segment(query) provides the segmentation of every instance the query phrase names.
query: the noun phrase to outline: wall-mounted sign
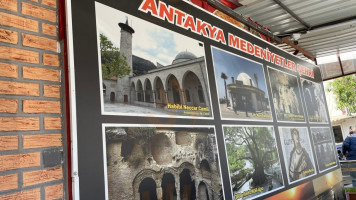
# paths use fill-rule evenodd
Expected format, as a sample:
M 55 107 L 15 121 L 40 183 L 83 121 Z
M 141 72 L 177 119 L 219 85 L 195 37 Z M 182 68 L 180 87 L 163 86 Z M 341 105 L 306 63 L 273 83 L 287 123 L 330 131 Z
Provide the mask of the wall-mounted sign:
M 109 0 L 74 0 L 68 2 L 71 22 L 69 30 L 71 63 L 71 98 L 74 141 L 74 171 L 78 170 L 79 182 L 75 186 L 76 195 L 84 199 L 168 199 L 277 199 L 340 198 L 344 196 L 339 164 L 334 154 L 336 153 L 324 96 L 320 70 L 315 66 L 296 58 L 284 51 L 196 6 L 188 1 L 123 0 L 119 1 Z

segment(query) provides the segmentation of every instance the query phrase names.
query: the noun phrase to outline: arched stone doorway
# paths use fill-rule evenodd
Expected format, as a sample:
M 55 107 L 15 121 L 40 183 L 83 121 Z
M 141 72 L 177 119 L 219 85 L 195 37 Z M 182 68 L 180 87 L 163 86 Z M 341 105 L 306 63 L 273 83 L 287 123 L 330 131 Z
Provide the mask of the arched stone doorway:
M 113 103 L 115 102 L 115 94 L 116 93 L 112 92 L 110 94 L 110 102 Z
M 179 176 L 180 180 L 180 196 L 182 200 L 195 200 L 196 198 L 196 190 L 194 182 L 190 174 L 190 170 L 188 169 L 184 169 L 180 174 Z
M 136 89 L 137 93 L 137 101 L 143 102 L 144 101 L 143 92 L 143 88 L 142 84 L 140 80 L 138 80 L 137 85 L 137 91 Z
M 175 185 L 175 180 L 173 175 L 169 173 L 165 173 L 162 178 L 162 182 L 163 200 L 173 200 L 177 199 L 177 195 Z
M 206 106 L 206 102 L 204 96 L 204 92 L 200 81 L 196 74 L 190 71 L 189 71 L 184 75 L 183 82 L 183 88 L 186 99 L 186 104 L 190 106 Z
M 198 190 L 199 200 L 209 200 L 209 196 L 208 189 L 205 183 L 204 182 L 200 182 L 199 187 L 198 185 Z
M 144 101 L 146 102 L 153 103 L 153 94 L 151 82 L 149 79 L 146 79 L 145 82 L 145 92 L 144 90 L 145 97 Z
M 167 78 L 167 83 L 168 93 L 167 91 L 168 99 L 168 103 L 175 104 L 180 104 L 182 103 L 181 98 L 180 92 L 181 90 L 179 83 L 177 79 L 174 75 L 170 75 L 168 79 Z
M 156 182 L 151 178 L 146 178 L 142 180 L 139 186 L 140 200 L 157 200 L 156 186 Z
M 161 107 L 164 107 L 165 106 L 167 102 L 166 101 L 166 93 L 164 89 L 164 86 L 162 80 L 158 77 L 156 77 L 154 86 L 155 84 L 156 98 L 155 96 L 156 100 L 156 104 Z

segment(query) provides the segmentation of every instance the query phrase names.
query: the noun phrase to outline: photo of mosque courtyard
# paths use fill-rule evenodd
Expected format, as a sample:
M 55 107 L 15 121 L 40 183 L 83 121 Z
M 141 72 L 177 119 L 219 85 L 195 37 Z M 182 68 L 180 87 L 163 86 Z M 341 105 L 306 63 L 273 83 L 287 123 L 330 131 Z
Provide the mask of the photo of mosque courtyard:
M 101 58 L 99 62 L 101 74 L 101 86 L 102 113 L 111 115 L 172 116 L 212 117 L 211 104 L 205 57 L 204 47 L 203 43 L 168 30 L 122 12 L 97 3 L 98 40 L 100 43 L 100 52 Z M 142 40 L 150 41 L 151 45 L 144 47 L 142 45 Z

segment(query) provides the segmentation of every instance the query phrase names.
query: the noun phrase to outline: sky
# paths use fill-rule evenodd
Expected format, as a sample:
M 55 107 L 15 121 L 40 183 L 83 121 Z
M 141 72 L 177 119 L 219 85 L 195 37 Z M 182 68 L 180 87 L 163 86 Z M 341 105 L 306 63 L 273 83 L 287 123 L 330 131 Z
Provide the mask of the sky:
M 149 60 L 155 64 L 158 62 L 161 64 L 166 65 L 171 64 L 177 54 L 182 51 L 188 51 L 199 57 L 204 56 L 204 47 L 199 46 L 199 41 L 190 38 L 153 24 L 144 20 L 138 18 L 105 5 L 97 2 L 95 2 L 96 14 L 96 21 L 98 32 L 102 33 L 110 39 L 116 47 L 120 47 L 120 28 L 117 23 L 125 23 L 128 18 L 129 25 L 133 28 L 135 32 L 133 35 L 133 54 L 143 58 Z
M 226 81 L 227 85 L 231 83 L 231 77 L 237 78 L 239 74 L 243 72 L 247 74 L 252 78 L 253 82 L 257 85 L 254 80 L 254 73 L 256 73 L 258 77 L 258 87 L 265 92 L 265 97 L 268 98 L 266 84 L 264 76 L 263 69 L 262 65 L 237 56 L 233 54 L 216 48 L 212 48 L 213 62 L 215 70 L 215 74 L 217 83 L 219 98 L 223 98 L 225 96 L 224 81 L 221 77 L 221 73 L 223 72 L 229 77 Z

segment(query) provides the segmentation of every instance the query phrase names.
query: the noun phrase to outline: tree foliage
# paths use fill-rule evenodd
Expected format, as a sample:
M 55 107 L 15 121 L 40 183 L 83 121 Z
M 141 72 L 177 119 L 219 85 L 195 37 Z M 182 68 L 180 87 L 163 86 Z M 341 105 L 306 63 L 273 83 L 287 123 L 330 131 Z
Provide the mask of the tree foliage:
M 226 147 L 229 163 L 229 168 L 231 172 L 244 171 L 244 160 L 241 159 L 245 153 L 245 150 L 244 146 L 241 146 L 237 147 L 232 144 L 227 144 Z
M 244 170 L 245 164 L 241 161 L 245 161 L 249 160 L 252 164 L 254 169 L 252 176 L 253 184 L 256 186 L 261 185 L 265 183 L 267 179 L 264 169 L 268 167 L 273 163 L 276 158 L 276 151 L 277 153 L 276 145 L 271 128 L 263 127 L 225 127 L 224 130 L 226 143 L 228 154 L 229 166 L 231 173 L 235 173 L 238 171 Z
M 104 34 L 100 34 L 100 44 L 102 71 L 102 75 L 103 79 L 108 79 L 114 77 L 122 77 L 129 74 L 131 72 L 131 68 L 128 64 L 125 56 L 120 54 L 119 48 L 115 47 L 111 41 Z
M 353 75 L 348 75 L 350 76 L 345 76 L 334 80 L 329 84 L 329 88 L 326 90 L 335 94 L 336 98 L 336 102 L 338 109 L 342 109 L 347 108 L 349 112 L 347 113 L 350 115 L 356 112 L 356 85 L 355 76 Z

